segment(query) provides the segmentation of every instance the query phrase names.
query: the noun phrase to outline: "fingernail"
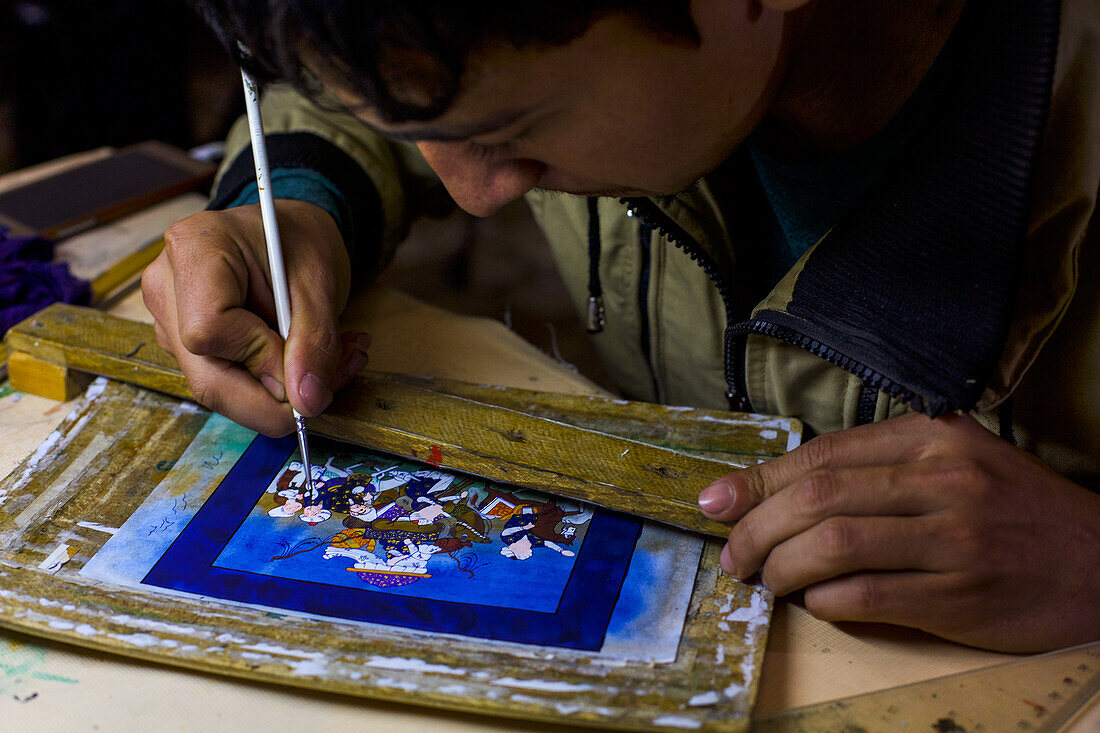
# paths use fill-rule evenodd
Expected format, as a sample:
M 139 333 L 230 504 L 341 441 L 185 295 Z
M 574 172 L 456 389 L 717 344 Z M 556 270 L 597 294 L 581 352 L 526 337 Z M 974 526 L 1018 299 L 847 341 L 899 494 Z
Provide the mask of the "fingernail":
M 264 375 L 260 377 L 261 383 L 274 399 L 280 402 L 285 401 L 285 390 L 283 385 L 271 375 Z
M 725 572 L 732 577 L 739 578 L 735 565 L 730 554 L 729 545 L 727 544 L 723 549 L 720 556 L 720 565 Z
M 307 373 L 301 380 L 299 390 L 301 399 L 311 414 L 320 413 L 331 401 L 333 396 L 331 390 L 317 377 L 311 373 Z
M 354 339 L 355 347 L 362 352 L 368 352 L 372 342 L 371 336 L 367 333 L 363 332 L 358 334 Z
M 698 498 L 698 504 L 705 513 L 712 514 L 719 514 L 728 510 L 732 505 L 734 499 L 732 489 L 726 481 L 718 481 L 709 486 L 701 492 Z

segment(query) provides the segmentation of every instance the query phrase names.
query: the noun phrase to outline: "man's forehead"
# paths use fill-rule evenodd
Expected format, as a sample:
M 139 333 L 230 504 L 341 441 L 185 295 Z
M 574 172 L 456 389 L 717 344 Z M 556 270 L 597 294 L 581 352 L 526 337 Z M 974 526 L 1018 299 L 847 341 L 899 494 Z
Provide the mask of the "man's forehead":
M 367 126 L 392 139 L 407 141 L 460 141 L 502 130 L 516 124 L 545 104 L 556 84 L 550 79 L 544 79 L 547 51 L 530 49 L 474 53 L 467 61 L 460 91 L 446 110 L 436 118 L 424 121 L 392 122 L 384 118 L 375 108 L 344 88 L 336 88 L 337 96 Z
M 403 141 L 461 141 L 489 134 L 507 128 L 523 118 L 527 111 L 519 108 L 509 108 L 501 110 L 486 110 L 480 118 L 467 121 L 452 121 L 447 113 L 435 120 L 424 122 L 416 122 L 392 124 L 383 122 L 369 112 L 359 115 L 365 124 L 391 139 Z M 474 109 L 472 117 L 477 117 Z

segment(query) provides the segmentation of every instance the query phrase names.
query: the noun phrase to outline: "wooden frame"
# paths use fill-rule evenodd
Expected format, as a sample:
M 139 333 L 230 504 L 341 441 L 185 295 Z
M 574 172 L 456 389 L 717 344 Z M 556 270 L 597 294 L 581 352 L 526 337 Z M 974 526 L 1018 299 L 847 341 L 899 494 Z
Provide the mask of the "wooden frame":
M 771 600 L 766 591 L 733 581 L 718 570 L 719 541 L 706 543 L 675 662 L 667 664 L 605 663 L 589 656 L 534 648 L 526 655 L 473 641 L 386 629 L 365 639 L 360 628 L 346 624 L 273 614 L 206 599 L 202 602 L 112 586 L 82 577 L 78 571 L 163 478 L 166 463 L 184 450 L 208 414 L 190 404 L 124 384 L 96 382 L 84 402 L 38 451 L 0 485 L 0 625 L 41 636 L 147 660 L 278 684 L 504 716 L 631 729 L 674 728 L 745 730 L 765 643 Z M 622 404 L 627 416 L 647 406 Z M 478 391 L 477 387 L 457 386 L 454 391 Z M 532 392 L 508 398 L 531 400 Z

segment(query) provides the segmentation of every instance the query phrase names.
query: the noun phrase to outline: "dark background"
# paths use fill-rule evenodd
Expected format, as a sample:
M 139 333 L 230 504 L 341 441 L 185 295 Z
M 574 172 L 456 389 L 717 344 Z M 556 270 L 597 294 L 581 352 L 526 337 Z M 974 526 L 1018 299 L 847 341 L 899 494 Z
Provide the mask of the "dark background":
M 71 153 L 106 145 L 119 146 L 148 139 L 160 139 L 186 149 L 224 136 L 233 119 L 244 110 L 235 69 L 194 13 L 178 0 L 0 0 L 0 172 L 23 167 Z
M 239 71 L 184 0 L 0 0 L 0 173 L 106 145 L 119 146 L 155 138 L 185 149 L 223 139 L 233 121 L 244 111 Z M 492 219 L 479 220 L 458 211 L 446 219 L 426 221 L 416 227 L 381 281 L 446 309 L 499 319 L 546 353 L 604 385 L 610 386 L 558 275 L 546 243 L 522 201 L 509 206 Z

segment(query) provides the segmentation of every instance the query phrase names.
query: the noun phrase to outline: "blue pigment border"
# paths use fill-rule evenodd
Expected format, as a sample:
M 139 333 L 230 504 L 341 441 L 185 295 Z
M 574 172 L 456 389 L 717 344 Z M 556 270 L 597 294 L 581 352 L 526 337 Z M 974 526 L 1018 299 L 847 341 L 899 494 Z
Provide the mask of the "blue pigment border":
M 237 531 L 273 477 L 297 447 L 293 436 L 275 440 L 259 435 L 174 542 L 143 579 L 144 584 L 224 599 L 331 617 L 503 641 L 595 651 L 601 647 L 642 527 L 641 522 L 626 515 L 603 511 L 595 512 L 556 611 L 538 612 L 393 595 L 366 589 L 356 589 L 215 567 L 213 563 Z M 363 452 L 359 447 L 331 441 L 338 450 Z

